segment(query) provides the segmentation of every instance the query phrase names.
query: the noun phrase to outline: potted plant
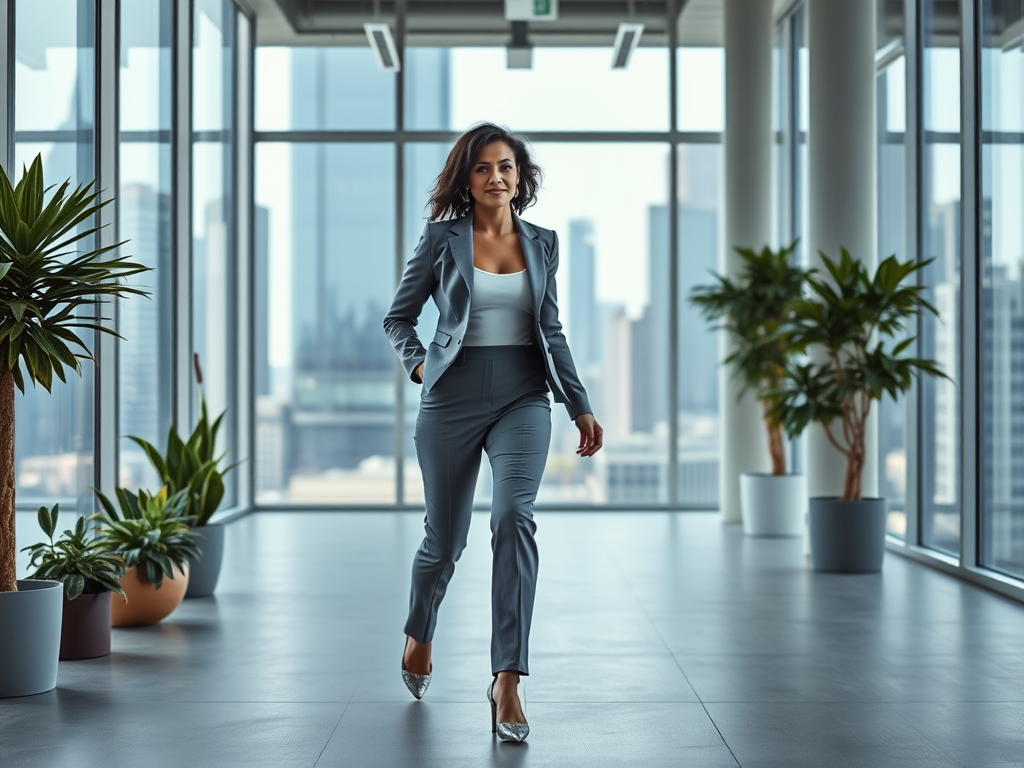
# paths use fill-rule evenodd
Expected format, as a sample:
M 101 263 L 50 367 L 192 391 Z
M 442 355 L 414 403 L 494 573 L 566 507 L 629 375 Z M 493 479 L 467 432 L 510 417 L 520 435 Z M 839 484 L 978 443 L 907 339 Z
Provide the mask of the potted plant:
M 934 360 L 904 355 L 916 338 L 904 335 L 906 323 L 925 311 L 938 315 L 937 310 L 923 296 L 924 288 L 907 280 L 930 262 L 899 261 L 892 255 L 880 263 L 872 276 L 862 262 L 853 260 L 844 247 L 837 262 L 819 253 L 830 278 L 809 277 L 811 295 L 793 304 L 793 322 L 779 331 L 781 339 L 809 357 L 788 366 L 772 412 L 791 434 L 801 432 L 811 421 L 821 425 L 830 444 L 847 459 L 841 498 L 810 498 L 809 519 L 812 563 L 815 570 L 841 572 L 876 572 L 881 569 L 884 552 L 886 499 L 862 497 L 862 478 L 866 454 L 866 431 L 872 403 L 887 393 L 895 399 L 909 390 L 916 373 L 947 378 Z
M 200 395 L 200 411 L 198 420 L 187 440 L 183 440 L 173 425 L 169 429 L 164 454 L 143 438 L 129 436 L 143 451 L 163 482 L 172 494 L 187 490 L 184 515 L 189 525 L 202 529 L 201 559 L 192 564 L 186 598 L 211 596 L 215 590 L 223 561 L 225 530 L 223 524 L 211 524 L 210 520 L 219 507 L 225 493 L 224 476 L 238 464 L 221 467 L 227 452 L 216 455 L 217 436 L 226 412 L 222 412 L 211 424 L 204 392 L 202 371 L 198 355 L 193 354 L 194 371 Z
M 142 490 L 136 495 L 122 488 L 115 490 L 121 514 L 104 494 L 96 492 L 102 510 L 90 518 L 100 520 L 99 545 L 122 556 L 128 569 L 120 580 L 124 599 L 112 601 L 111 622 L 113 626 L 144 626 L 156 623 L 167 617 L 183 601 L 189 577 L 189 564 L 200 556 L 195 536 L 186 523 L 185 512 L 188 491 L 183 490 L 169 495 L 166 485 L 153 496 Z
M 60 505 L 54 505 L 52 510 L 40 506 L 37 515 L 38 523 L 49 541 L 24 548 L 30 555 L 30 567 L 36 568 L 29 578 L 59 581 L 64 585 L 64 595 L 59 660 L 73 660 L 93 658 L 109 655 L 111 648 L 111 592 L 123 595 L 119 580 L 127 569 L 121 557 L 108 551 L 95 539 L 88 536 L 85 517 L 79 517 L 73 530 L 66 530 L 58 540 L 54 541 Z
M 35 694 L 55 688 L 60 639 L 63 585 L 59 581 L 16 580 L 14 433 L 15 427 L 15 388 L 24 392 L 26 379 L 50 391 L 55 376 L 66 382 L 66 369 L 81 374 L 81 360 L 93 359 L 81 331 L 115 332 L 96 318 L 97 306 L 111 298 L 146 293 L 125 284 L 123 279 L 147 270 L 144 266 L 110 255 L 118 245 L 75 252 L 73 246 L 99 231 L 90 224 L 107 201 L 99 202 L 90 182 L 69 192 L 69 180 L 50 192 L 44 185 L 41 157 L 37 156 L 14 188 L 5 172 L 0 168 L 0 697 Z
M 787 473 L 786 449 L 781 421 L 772 417 L 773 393 L 778 389 L 793 353 L 788 344 L 778 336 L 778 331 L 790 318 L 792 303 L 799 298 L 810 271 L 791 264 L 791 256 L 796 246 L 795 242 L 776 251 L 766 246 L 760 252 L 747 248 L 734 248 L 742 260 L 742 268 L 735 280 L 715 274 L 716 284 L 695 287 L 689 299 L 709 321 L 721 321 L 716 327 L 728 333 L 732 350 L 722 363 L 731 369 L 740 386 L 739 396 L 752 391 L 761 405 L 771 464 L 771 473 L 744 472 L 740 479 L 742 518 L 747 535 L 772 536 L 800 535 L 803 530 L 807 496 L 805 476 Z

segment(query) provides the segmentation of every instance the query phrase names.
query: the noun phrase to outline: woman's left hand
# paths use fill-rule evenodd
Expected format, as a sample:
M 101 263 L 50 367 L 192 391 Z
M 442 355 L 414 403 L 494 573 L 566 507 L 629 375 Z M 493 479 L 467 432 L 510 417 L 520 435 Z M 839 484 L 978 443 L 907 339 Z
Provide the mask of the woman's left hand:
M 575 419 L 575 423 L 580 433 L 580 443 L 576 453 L 582 457 L 593 456 L 603 445 L 603 430 L 592 414 L 581 414 Z

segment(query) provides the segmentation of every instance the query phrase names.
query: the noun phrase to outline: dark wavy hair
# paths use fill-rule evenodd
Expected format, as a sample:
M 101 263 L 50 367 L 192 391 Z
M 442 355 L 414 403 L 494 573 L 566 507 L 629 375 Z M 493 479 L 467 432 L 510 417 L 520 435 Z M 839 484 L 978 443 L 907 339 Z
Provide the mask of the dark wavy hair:
M 445 164 L 432 189 L 428 204 L 430 208 L 430 222 L 464 217 L 473 207 L 472 195 L 467 201 L 463 194 L 468 184 L 469 175 L 473 165 L 484 147 L 496 141 L 504 142 L 512 149 L 519 172 L 519 184 L 511 202 L 512 209 L 518 214 L 536 202 L 536 195 L 541 183 L 542 171 L 532 160 L 526 143 L 504 127 L 485 122 L 473 126 L 457 140 L 448 155 Z

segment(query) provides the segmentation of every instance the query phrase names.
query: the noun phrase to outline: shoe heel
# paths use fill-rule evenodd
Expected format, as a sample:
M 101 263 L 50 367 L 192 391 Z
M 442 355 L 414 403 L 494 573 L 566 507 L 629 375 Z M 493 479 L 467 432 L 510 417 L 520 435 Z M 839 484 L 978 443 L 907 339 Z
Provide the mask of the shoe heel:
M 486 694 L 491 710 L 491 724 L 492 728 L 491 730 L 492 734 L 497 732 L 496 705 L 492 695 L 493 687 L 493 681 L 486 692 Z

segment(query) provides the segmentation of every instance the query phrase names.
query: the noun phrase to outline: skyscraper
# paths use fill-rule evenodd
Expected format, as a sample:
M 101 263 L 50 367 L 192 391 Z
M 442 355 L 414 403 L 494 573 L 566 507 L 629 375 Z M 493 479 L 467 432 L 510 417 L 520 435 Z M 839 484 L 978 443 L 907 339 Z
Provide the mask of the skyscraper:
M 577 219 L 569 221 L 568 254 L 568 270 L 569 276 L 567 333 L 577 367 L 583 371 L 600 362 L 600 331 L 597 307 L 596 274 L 593 221 Z

